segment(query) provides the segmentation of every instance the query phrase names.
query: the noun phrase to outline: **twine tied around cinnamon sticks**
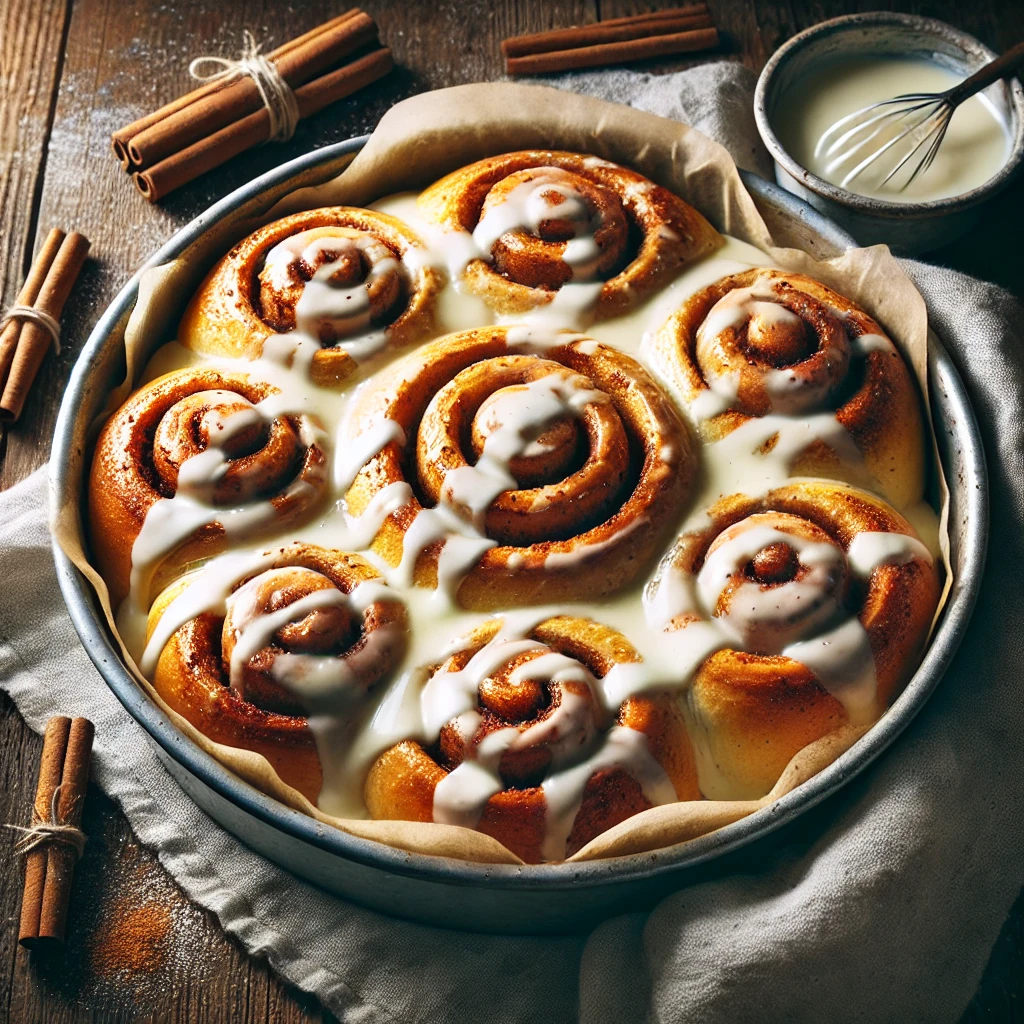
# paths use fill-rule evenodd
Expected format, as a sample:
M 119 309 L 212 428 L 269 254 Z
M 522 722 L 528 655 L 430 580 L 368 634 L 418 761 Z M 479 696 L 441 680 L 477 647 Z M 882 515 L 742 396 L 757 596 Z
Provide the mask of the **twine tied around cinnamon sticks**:
M 176 189 L 243 152 L 266 141 L 289 139 L 298 121 L 367 86 L 393 69 L 391 51 L 380 44 L 376 22 L 365 12 L 355 8 L 319 26 L 263 56 L 252 35 L 247 34 L 241 59 L 202 57 L 192 61 L 190 71 L 204 85 L 112 134 L 112 150 L 146 199 L 155 203 Z M 205 76 L 200 70 L 211 61 L 220 70 Z
M 77 860 L 82 856 L 87 838 L 80 828 L 60 819 L 59 803 L 63 782 L 54 792 L 51 802 L 49 817 L 45 819 L 39 819 L 34 816 L 30 827 L 7 824 L 8 829 L 21 833 L 21 837 L 14 846 L 14 853 L 19 856 L 26 856 L 32 851 L 48 843 L 60 843 L 73 849 Z
M 61 350 L 60 340 L 61 330 L 59 322 L 45 311 L 26 305 L 16 304 L 9 308 L 0 320 L 0 333 L 10 322 L 19 320 L 23 321 L 28 320 L 36 323 L 48 332 L 52 339 L 55 354 L 59 354 Z
M 287 141 L 294 133 L 301 115 L 295 95 L 272 61 L 260 53 L 261 47 L 249 30 L 243 30 L 244 48 L 241 56 L 237 61 L 213 55 L 195 58 L 190 64 L 189 71 L 192 78 L 205 84 L 223 79 L 229 81 L 242 76 L 251 78 L 269 115 L 268 141 Z M 217 70 L 208 74 L 202 74 L 199 69 L 206 64 L 212 64 Z
M 81 830 L 82 810 L 88 783 L 94 728 L 89 719 L 54 717 L 47 723 L 31 824 L 27 827 L 9 826 L 23 834 L 15 848 L 25 858 L 25 879 L 19 934 L 19 943 L 30 948 L 63 941 L 74 868 L 84 848 L 85 837 Z

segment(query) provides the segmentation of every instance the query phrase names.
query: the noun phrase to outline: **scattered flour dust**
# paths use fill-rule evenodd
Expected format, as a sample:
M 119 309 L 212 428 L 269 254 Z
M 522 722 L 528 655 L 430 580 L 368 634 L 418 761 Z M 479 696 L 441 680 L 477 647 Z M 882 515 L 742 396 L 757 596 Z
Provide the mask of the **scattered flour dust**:
M 90 794 L 84 827 L 89 839 L 73 882 L 65 946 L 31 957 L 31 968 L 36 984 L 64 1002 L 88 1009 L 96 1020 L 108 1024 L 149 1020 L 157 1008 L 168 1006 L 168 993 L 183 992 L 207 982 L 215 971 L 225 969 L 235 955 L 213 916 L 192 905 L 152 854 L 140 848 L 127 831 L 126 823 L 109 813 L 99 813 L 97 794 Z

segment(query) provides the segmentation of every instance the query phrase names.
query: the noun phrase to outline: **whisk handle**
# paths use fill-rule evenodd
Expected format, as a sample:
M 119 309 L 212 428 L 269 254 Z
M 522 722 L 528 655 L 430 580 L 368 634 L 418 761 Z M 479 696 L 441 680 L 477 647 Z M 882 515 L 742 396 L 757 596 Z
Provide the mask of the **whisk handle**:
M 1012 77 L 1024 67 L 1024 42 L 1020 42 L 1000 56 L 948 91 L 945 99 L 954 106 L 1000 79 Z

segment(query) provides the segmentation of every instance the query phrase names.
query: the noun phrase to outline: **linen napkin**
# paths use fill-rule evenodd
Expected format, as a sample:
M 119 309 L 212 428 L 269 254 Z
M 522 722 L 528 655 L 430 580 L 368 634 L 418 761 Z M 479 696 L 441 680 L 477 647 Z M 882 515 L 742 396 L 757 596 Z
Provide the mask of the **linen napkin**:
M 977 988 L 988 954 L 1024 878 L 1024 715 L 1020 665 L 1024 649 L 1024 311 L 1007 292 L 948 270 L 906 263 L 929 306 L 932 325 L 949 347 L 967 383 L 984 434 L 992 485 L 992 553 L 972 626 L 949 673 L 919 716 L 891 750 L 842 792 L 768 842 L 738 871 L 680 889 L 651 911 L 610 919 L 585 937 L 524 938 L 469 935 L 397 921 L 336 899 L 272 866 L 216 826 L 186 798 L 88 661 L 68 618 L 58 591 L 46 523 L 45 469 L 0 497 L 0 681 L 34 730 L 56 713 L 88 715 L 97 725 L 93 778 L 120 803 L 140 840 L 151 848 L 190 898 L 217 913 L 222 926 L 294 984 L 314 993 L 340 1018 L 353 1022 L 442 1021 L 492 1020 L 602 1023 L 644 1019 L 741 1023 L 749 1021 L 955 1021 Z M 741 166 L 767 171 L 750 115 L 752 76 L 738 65 L 720 64 L 662 77 L 619 72 L 570 76 L 558 83 L 687 120 L 725 144 Z

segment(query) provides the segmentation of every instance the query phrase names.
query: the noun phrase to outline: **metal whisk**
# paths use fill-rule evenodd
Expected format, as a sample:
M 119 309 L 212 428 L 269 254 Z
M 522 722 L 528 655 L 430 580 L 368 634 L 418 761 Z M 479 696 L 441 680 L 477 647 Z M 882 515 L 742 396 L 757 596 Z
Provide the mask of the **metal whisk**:
M 942 93 L 911 93 L 868 105 L 838 120 L 826 130 L 815 147 L 815 156 L 829 159 L 824 172 L 829 175 L 862 152 L 868 153 L 840 180 L 844 188 L 888 152 L 896 162 L 880 185 L 885 185 L 919 154 L 917 163 L 898 191 L 905 189 L 931 166 L 939 150 L 954 112 L 963 101 L 1002 78 L 1010 78 L 1024 66 L 1024 41 L 960 83 Z M 871 149 L 871 143 L 881 137 L 880 144 Z M 886 137 L 892 131 L 897 133 L 890 138 Z

